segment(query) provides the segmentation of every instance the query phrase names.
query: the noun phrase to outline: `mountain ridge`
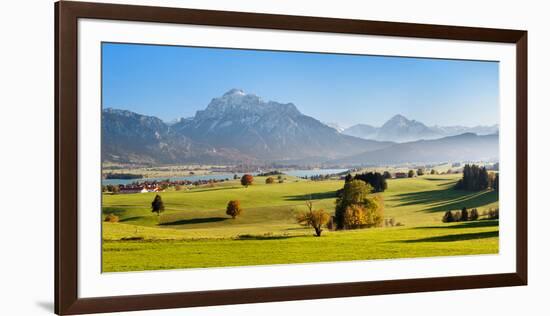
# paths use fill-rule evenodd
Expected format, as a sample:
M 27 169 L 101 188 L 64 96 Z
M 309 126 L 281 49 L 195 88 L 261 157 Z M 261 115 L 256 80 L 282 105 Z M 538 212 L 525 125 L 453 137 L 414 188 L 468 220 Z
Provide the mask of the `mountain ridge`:
M 460 126 L 461 125 L 451 126 L 442 126 L 436 125 L 432 126 L 428 126 L 421 122 L 416 120 L 411 120 L 400 114 L 396 114 L 381 126 L 377 127 L 366 124 L 356 124 L 343 130 L 342 133 L 348 135 L 362 138 L 382 141 L 407 142 L 424 139 L 426 140 L 458 135 L 471 132 L 480 135 L 487 135 L 497 133 L 499 128 L 498 124 L 487 126 L 480 125 L 472 127 Z
M 142 156 L 148 161 L 154 160 L 151 153 L 155 150 L 159 150 L 159 162 L 179 162 L 196 161 L 200 157 L 208 162 L 215 161 L 230 163 L 240 162 L 244 163 L 298 161 L 322 162 L 324 160 L 340 158 L 350 154 L 357 154 L 366 150 L 377 150 L 393 143 L 367 140 L 343 134 L 312 117 L 302 114 L 293 103 L 280 103 L 273 101 L 265 101 L 253 94 L 248 94 L 238 89 L 232 89 L 221 96 L 211 100 L 204 110 L 198 110 L 193 118 L 182 119 L 171 124 L 165 123 L 158 118 L 128 114 L 128 111 L 108 109 L 104 111 L 105 158 L 122 161 L 136 159 Z M 118 114 L 124 122 L 134 127 L 127 129 L 122 128 L 120 123 L 111 119 Z M 113 142 L 116 137 L 125 140 L 114 146 Z M 128 133 L 137 139 L 139 144 L 133 144 Z M 155 121 L 153 128 L 142 122 Z M 144 131 L 143 136 L 136 131 L 140 128 Z M 227 160 L 220 154 L 225 152 Z M 133 120 L 125 119 L 132 115 Z
M 231 89 L 219 97 L 213 98 L 204 109 L 196 111 L 195 116 L 166 123 L 159 118 L 107 107 L 102 112 L 102 161 L 161 164 L 188 163 L 219 164 L 250 164 L 255 165 L 268 163 L 305 165 L 330 163 L 361 164 L 400 162 L 431 162 L 443 160 L 467 160 L 498 157 L 498 137 L 486 138 L 467 132 L 456 138 L 449 136 L 436 138 L 438 133 L 421 122 L 408 119 L 401 115 L 396 115 L 379 128 L 362 124 L 359 132 L 375 132 L 379 139 L 366 139 L 340 132 L 337 126 L 330 126 L 312 117 L 302 114 L 294 104 L 263 100 L 258 96 L 239 89 Z M 463 129 L 456 127 L 439 127 L 440 130 L 452 130 L 446 133 L 458 133 Z M 406 139 L 406 136 L 414 140 L 397 143 L 388 139 Z M 476 127 L 480 130 L 490 132 L 490 128 Z M 475 147 L 485 141 L 484 148 Z M 422 136 L 425 140 L 413 139 Z

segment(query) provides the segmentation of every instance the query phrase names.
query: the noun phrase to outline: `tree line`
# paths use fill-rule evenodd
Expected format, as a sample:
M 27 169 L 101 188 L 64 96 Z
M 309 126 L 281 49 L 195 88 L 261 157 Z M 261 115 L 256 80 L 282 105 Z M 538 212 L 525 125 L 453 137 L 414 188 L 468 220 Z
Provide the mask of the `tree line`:
M 456 189 L 466 190 L 471 191 L 478 191 L 485 190 L 489 188 L 493 189 L 498 190 L 498 173 L 489 173 L 485 167 L 481 167 L 477 165 L 473 164 L 472 165 L 466 164 L 463 169 L 463 177 L 458 181 L 456 185 Z
M 384 192 L 387 188 L 387 183 L 386 179 L 391 177 L 389 172 L 382 174 L 378 172 L 365 172 L 367 173 L 356 174 L 352 177 L 349 173 L 345 178 L 345 182 L 348 183 L 354 180 L 360 180 L 371 186 L 373 192 Z

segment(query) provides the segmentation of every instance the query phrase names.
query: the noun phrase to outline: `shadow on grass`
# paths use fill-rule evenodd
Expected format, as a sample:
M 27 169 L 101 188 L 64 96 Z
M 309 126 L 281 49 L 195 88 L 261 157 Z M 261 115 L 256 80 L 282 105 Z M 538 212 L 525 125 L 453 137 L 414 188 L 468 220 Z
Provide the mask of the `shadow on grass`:
M 219 185 L 219 186 L 210 187 L 204 186 L 200 187 L 196 187 L 186 191 L 182 191 L 188 194 L 200 193 L 207 192 L 223 190 L 242 190 L 246 189 L 245 187 L 241 186 L 223 186 Z
M 296 201 L 316 200 L 332 198 L 336 198 L 337 196 L 337 192 L 335 191 L 326 191 L 328 192 L 323 192 L 307 194 L 299 195 L 285 196 L 285 200 Z
M 450 229 L 471 228 L 492 227 L 500 225 L 498 220 L 479 220 L 477 221 L 466 222 L 454 225 L 436 226 L 426 226 L 416 227 L 412 229 Z
M 165 225 L 180 225 L 197 224 L 208 223 L 221 222 L 229 219 L 230 218 L 220 217 L 210 217 L 208 218 L 198 218 L 186 219 L 178 220 L 171 222 L 165 222 L 158 224 L 162 226 Z
M 462 241 L 480 239 L 491 238 L 500 236 L 498 231 L 492 231 L 490 232 L 471 233 L 459 234 L 449 235 L 429 237 L 420 239 L 397 241 L 404 243 L 412 243 L 433 242 L 449 242 Z
M 270 235 L 254 235 L 247 234 L 243 235 L 240 235 L 235 238 L 235 240 L 280 240 L 293 238 L 299 236 L 290 236 Z
M 451 182 L 456 181 L 455 179 L 449 178 L 433 178 L 428 177 L 424 178 L 426 180 L 431 181 L 435 181 L 442 182 L 440 181 Z M 443 185 L 445 184 L 440 184 Z
M 401 202 L 395 206 L 407 206 L 421 204 L 438 204 L 421 210 L 425 212 L 434 212 L 450 210 L 457 210 L 463 208 L 463 207 L 472 208 L 480 207 L 498 201 L 498 192 L 493 190 L 474 192 L 459 190 L 452 188 L 441 190 L 434 190 L 401 194 L 395 196 L 395 199 Z
M 140 220 L 151 216 L 134 216 L 125 218 L 119 220 L 120 222 L 124 222 Z
M 126 212 L 126 210 L 122 208 L 110 207 L 103 207 L 102 210 L 102 214 L 106 215 L 109 214 L 113 214 L 119 216 L 124 213 Z

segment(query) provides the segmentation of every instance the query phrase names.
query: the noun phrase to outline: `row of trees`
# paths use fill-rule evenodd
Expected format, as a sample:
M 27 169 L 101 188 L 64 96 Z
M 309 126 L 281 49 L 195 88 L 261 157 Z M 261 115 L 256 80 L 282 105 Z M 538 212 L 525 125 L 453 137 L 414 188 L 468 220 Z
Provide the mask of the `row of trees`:
M 456 185 L 457 189 L 472 191 L 478 191 L 485 190 L 489 188 L 498 189 L 498 174 L 493 173 L 489 173 L 485 167 L 480 167 L 474 164 L 472 165 L 466 164 L 463 169 L 463 178 L 458 181 Z
M 345 182 L 348 183 L 354 180 L 360 180 L 371 186 L 373 192 L 384 192 L 387 188 L 387 183 L 386 179 L 391 178 L 391 174 L 387 171 L 383 174 L 376 172 L 370 172 L 359 174 L 355 174 L 355 176 L 351 176 L 349 173 L 345 178 Z
M 496 209 L 492 208 L 483 212 L 481 215 L 476 208 L 472 208 L 469 212 L 466 207 L 463 207 L 461 211 L 453 212 L 448 210 L 444 215 L 442 219 L 444 223 L 454 222 L 473 221 L 477 220 L 482 216 L 488 219 L 499 219 L 499 210 L 497 207 Z
M 470 211 L 468 211 L 466 207 L 463 207 L 461 211 L 454 212 L 450 211 L 447 211 L 444 215 L 442 219 L 443 222 L 446 223 L 454 222 L 473 221 L 478 220 L 479 216 L 478 209 L 474 208 Z

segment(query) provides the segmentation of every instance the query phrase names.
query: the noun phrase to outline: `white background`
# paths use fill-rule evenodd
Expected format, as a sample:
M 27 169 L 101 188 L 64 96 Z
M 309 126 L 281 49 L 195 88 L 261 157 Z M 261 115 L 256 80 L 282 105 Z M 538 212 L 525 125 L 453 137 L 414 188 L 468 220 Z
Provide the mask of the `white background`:
M 549 23 L 543 1 L 389 1 L 377 2 L 339 0 L 330 2 L 265 0 L 261 1 L 124 1 L 131 3 L 143 3 L 198 8 L 366 19 L 529 29 L 529 166 L 529 206 L 530 210 L 529 229 L 529 286 L 522 287 L 368 297 L 200 308 L 131 313 L 135 315 L 271 315 L 307 313 L 318 315 L 331 315 L 344 312 L 352 315 L 370 313 L 389 315 L 441 315 L 487 314 L 510 315 L 517 314 L 544 315 L 548 312 L 546 303 L 550 273 L 549 239 L 545 232 L 550 219 L 547 203 L 544 172 L 549 151 L 547 147 L 550 128 L 546 122 L 549 114 L 547 73 L 550 69 Z M 4 180 L 2 194 L 3 224 L 0 229 L 2 256 L 0 264 L 1 315 L 48 315 L 53 310 L 53 2 L 48 0 L 31 1 L 12 1 L 2 4 L 1 23 L 0 75 L 3 81 L 0 96 L 2 112 L 0 125 L 2 144 L 1 164 Z

